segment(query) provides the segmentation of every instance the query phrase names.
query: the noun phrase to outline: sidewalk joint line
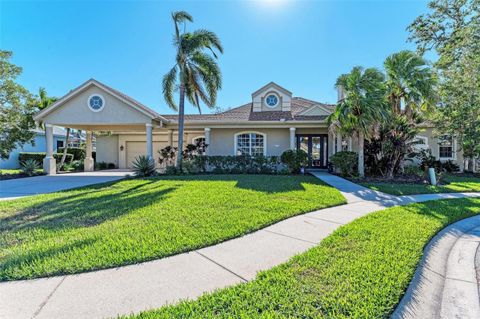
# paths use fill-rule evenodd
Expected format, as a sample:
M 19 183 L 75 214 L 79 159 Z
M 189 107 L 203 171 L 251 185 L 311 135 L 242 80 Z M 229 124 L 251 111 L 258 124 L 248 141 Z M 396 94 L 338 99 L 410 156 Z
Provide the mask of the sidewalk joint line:
M 338 222 L 329 220 L 327 219 L 321 218 L 310 216 L 304 216 L 304 217 L 312 219 L 324 221 L 340 225 L 345 225 L 345 223 Z
M 63 276 L 63 277 L 60 281 L 55 287 L 52 291 L 46 298 L 39 306 L 39 307 L 35 312 L 32 317 L 32 319 L 38 316 L 38 315 L 45 306 L 50 299 L 67 277 L 68 276 Z
M 241 279 L 242 281 L 247 282 L 248 282 L 248 280 L 231 270 L 221 264 L 201 253 L 197 250 L 195 250 L 196 253 L 213 263 L 227 271 L 232 274 Z
M 269 233 L 277 235 L 282 236 L 293 239 L 309 243 L 316 245 L 320 242 L 313 242 L 308 240 L 302 239 L 295 237 L 280 233 L 274 232 L 275 231 L 265 230 L 264 228 L 264 231 Z

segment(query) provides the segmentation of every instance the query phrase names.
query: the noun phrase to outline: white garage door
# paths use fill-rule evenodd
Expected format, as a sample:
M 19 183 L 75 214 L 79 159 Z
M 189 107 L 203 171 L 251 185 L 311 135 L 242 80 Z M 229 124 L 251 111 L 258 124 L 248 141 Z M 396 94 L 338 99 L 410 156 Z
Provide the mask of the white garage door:
M 130 168 L 132 167 L 132 163 L 134 162 L 136 157 L 146 154 L 146 141 L 134 141 L 128 142 L 127 140 L 126 145 L 126 159 L 127 167 Z M 158 166 L 158 150 L 163 148 L 168 144 L 165 142 L 153 142 L 153 157 Z

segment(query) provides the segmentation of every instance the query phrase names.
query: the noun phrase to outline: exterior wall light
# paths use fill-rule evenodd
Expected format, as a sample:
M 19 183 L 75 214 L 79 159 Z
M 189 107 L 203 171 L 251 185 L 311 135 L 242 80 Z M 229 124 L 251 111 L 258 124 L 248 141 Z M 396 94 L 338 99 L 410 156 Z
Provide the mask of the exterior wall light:
M 124 146 L 122 144 L 120 147 L 120 151 L 123 151 L 124 150 Z

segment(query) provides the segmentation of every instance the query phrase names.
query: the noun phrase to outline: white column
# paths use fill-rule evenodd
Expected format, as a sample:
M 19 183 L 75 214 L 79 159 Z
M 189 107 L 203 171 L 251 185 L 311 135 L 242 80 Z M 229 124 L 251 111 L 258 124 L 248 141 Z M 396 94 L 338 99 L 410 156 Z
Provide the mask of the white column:
M 46 156 L 43 161 L 43 169 L 45 173 L 49 175 L 53 175 L 56 174 L 56 161 L 53 156 L 53 126 L 50 124 L 45 124 L 46 153 Z
M 205 151 L 205 155 L 209 155 L 210 151 L 209 153 L 210 141 L 210 136 L 211 130 L 210 128 L 206 128 L 204 129 L 205 137 L 205 144 L 207 144 L 207 147 Z
M 92 132 L 90 131 L 86 131 L 86 152 L 84 162 L 84 171 L 86 172 L 93 171 L 94 169 L 94 161 L 92 155 L 92 151 L 93 147 L 92 142 Z
M 153 158 L 153 152 L 152 133 L 152 124 L 148 123 L 146 125 L 146 156 L 150 158 Z
M 337 145 L 336 152 L 341 152 L 342 150 L 342 134 L 339 132 L 337 132 L 336 135 L 336 141 Z
M 173 146 L 173 129 L 169 129 L 168 132 L 168 146 Z
M 351 153 L 352 149 L 352 137 L 349 137 L 348 142 L 348 151 L 350 151 Z M 358 150 L 357 151 L 358 153 Z
M 291 150 L 295 150 L 295 145 L 296 143 L 295 144 L 296 135 L 295 137 L 296 128 L 294 127 L 292 127 L 288 130 L 290 130 L 290 148 Z

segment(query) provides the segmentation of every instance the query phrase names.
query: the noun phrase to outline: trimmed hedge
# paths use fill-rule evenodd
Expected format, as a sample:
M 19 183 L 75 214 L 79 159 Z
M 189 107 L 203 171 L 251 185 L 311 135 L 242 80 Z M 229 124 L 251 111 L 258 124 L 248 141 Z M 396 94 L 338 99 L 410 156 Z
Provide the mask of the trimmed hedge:
M 182 165 L 183 165 L 185 173 L 192 173 L 209 172 L 217 174 L 277 174 L 281 168 L 281 163 L 278 156 L 272 156 L 268 157 L 262 156 L 202 156 L 196 156 L 190 160 L 184 160 Z
M 33 159 L 41 165 L 43 162 L 44 157 L 45 159 L 46 153 L 44 152 L 20 152 L 18 158 L 20 162 L 24 162 L 29 159 Z M 61 153 L 54 153 L 53 156 L 57 162 L 58 163 L 61 159 L 63 154 Z M 67 154 L 66 157 L 65 162 L 68 163 L 72 162 L 73 158 L 73 154 Z
M 69 147 L 67 149 L 67 154 L 72 154 L 73 156 L 73 160 L 82 160 L 82 162 L 85 158 L 85 148 Z M 96 159 L 96 153 L 94 150 L 92 153 L 92 157 L 95 161 Z M 63 154 L 63 152 L 64 148 L 58 148 L 57 152 Z

